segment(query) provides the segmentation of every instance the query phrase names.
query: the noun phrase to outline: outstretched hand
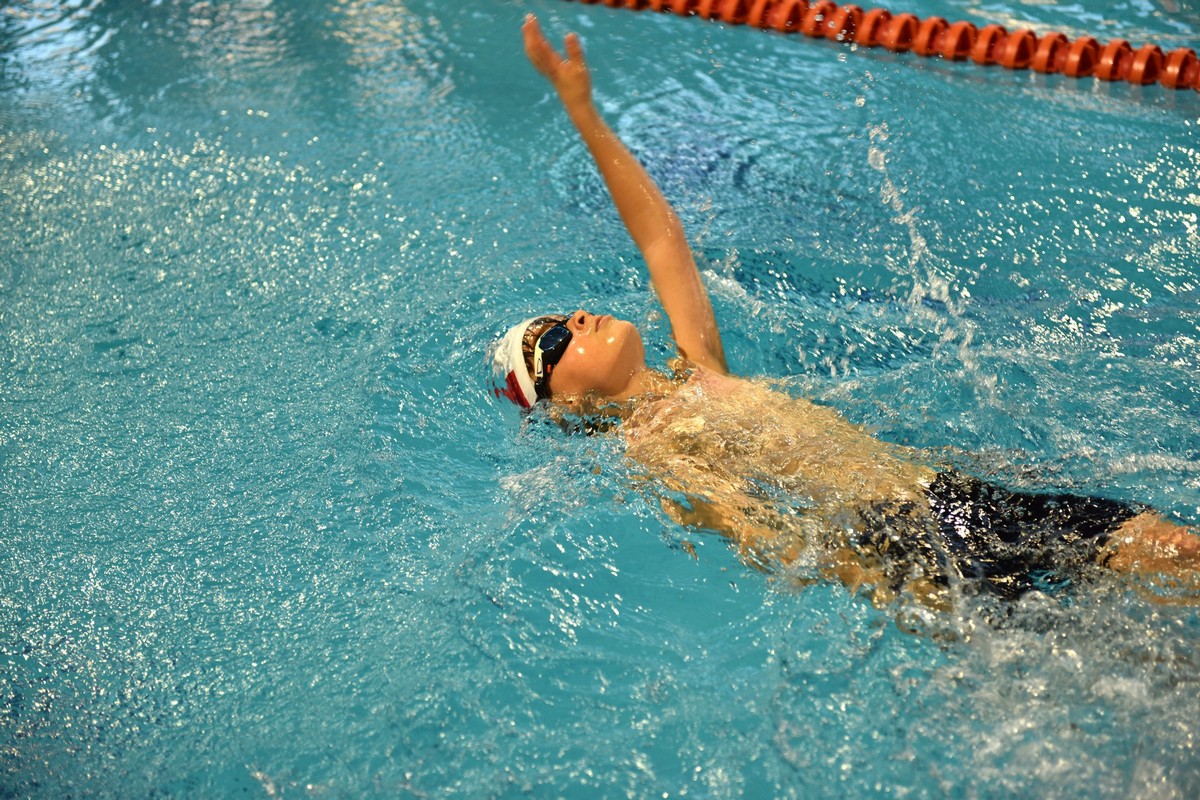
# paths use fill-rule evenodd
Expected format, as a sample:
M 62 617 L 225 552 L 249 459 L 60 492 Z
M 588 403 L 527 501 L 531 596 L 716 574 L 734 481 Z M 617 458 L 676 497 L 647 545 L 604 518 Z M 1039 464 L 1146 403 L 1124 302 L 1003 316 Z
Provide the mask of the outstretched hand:
M 565 39 L 566 58 L 562 57 L 546 39 L 535 16 L 528 14 L 522 28 L 526 55 L 535 68 L 551 82 L 564 105 L 569 109 L 580 103 L 591 104 L 591 87 L 590 74 L 584 58 L 583 47 L 577 34 L 569 33 Z

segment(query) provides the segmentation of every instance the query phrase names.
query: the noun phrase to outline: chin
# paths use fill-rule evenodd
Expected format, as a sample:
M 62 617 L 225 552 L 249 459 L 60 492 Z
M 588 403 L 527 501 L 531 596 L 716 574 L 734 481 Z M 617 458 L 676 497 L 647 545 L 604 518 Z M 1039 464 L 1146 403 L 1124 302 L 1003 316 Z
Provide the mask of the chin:
M 638 367 L 644 366 L 645 358 L 644 344 L 641 337 L 640 332 L 634 324 L 624 320 L 618 321 L 624 329 L 620 343 L 623 357 Z
M 621 338 L 631 342 L 636 342 L 640 348 L 642 341 L 639 329 L 631 322 L 627 320 L 619 319 L 614 318 L 612 324 L 614 334 L 619 333 Z

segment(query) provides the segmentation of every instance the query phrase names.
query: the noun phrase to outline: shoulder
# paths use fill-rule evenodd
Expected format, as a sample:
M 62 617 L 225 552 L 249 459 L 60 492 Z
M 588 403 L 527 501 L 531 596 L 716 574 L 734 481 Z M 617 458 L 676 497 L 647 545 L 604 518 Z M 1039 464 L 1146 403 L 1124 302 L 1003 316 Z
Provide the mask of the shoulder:
M 752 381 L 732 374 L 722 368 L 699 364 L 692 364 L 691 373 L 688 377 L 686 383 L 698 387 L 704 392 L 721 396 L 726 396 L 742 392 L 754 385 Z

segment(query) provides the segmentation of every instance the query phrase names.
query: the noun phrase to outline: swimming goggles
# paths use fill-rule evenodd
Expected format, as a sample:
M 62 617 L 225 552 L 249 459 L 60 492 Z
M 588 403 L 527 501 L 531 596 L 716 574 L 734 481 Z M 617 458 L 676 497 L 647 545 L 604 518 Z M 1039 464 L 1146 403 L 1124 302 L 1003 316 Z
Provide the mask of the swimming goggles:
M 557 323 L 544 332 L 538 339 L 533 347 L 534 380 L 536 395 L 543 400 L 549 398 L 550 392 L 548 385 L 549 375 L 547 371 L 554 367 L 561 360 L 567 349 L 572 337 L 571 331 L 562 323 Z

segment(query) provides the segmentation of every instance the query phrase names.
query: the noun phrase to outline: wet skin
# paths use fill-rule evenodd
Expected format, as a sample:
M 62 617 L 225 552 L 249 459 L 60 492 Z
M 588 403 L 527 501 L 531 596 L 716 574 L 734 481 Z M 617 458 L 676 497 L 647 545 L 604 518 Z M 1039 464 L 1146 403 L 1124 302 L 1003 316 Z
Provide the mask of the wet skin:
M 595 315 L 579 309 L 564 323 L 572 334 L 572 340 L 562 358 L 550 371 L 549 387 L 555 399 L 602 397 L 617 400 L 626 399 L 641 390 L 639 377 L 646 371 L 644 346 L 639 331 L 631 322 L 606 315 Z

